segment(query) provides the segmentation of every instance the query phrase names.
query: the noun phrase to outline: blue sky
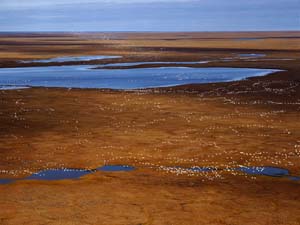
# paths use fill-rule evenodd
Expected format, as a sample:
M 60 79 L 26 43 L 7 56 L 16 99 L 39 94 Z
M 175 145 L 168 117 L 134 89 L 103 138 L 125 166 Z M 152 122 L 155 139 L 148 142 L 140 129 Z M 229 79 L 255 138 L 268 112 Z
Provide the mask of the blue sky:
M 272 30 L 300 30 L 300 0 L 0 0 L 0 31 L 239 31 Z

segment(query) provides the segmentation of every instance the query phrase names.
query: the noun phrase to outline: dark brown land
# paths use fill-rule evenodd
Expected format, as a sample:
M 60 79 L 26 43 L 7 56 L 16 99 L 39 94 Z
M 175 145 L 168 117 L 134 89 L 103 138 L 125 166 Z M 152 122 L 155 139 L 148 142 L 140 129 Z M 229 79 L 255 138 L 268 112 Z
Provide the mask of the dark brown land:
M 74 64 L 149 61 L 213 61 L 199 66 L 271 68 L 285 70 L 267 76 L 248 79 L 243 81 L 212 84 L 194 84 L 177 87 L 132 91 L 97 90 L 46 88 L 33 88 L 21 90 L 0 90 L 0 178 L 23 178 L 35 172 L 49 168 L 76 168 L 91 169 L 106 164 L 135 166 L 136 170 L 129 172 L 97 172 L 76 180 L 52 181 L 40 181 L 24 180 L 0 186 L 0 225 L 29 224 L 79 224 L 138 225 L 142 224 L 183 225 L 201 224 L 222 225 L 300 225 L 300 182 L 284 178 L 261 176 L 250 176 L 225 169 L 241 166 L 270 166 L 288 169 L 292 175 L 300 177 L 300 32 L 250 32 L 246 33 L 107 33 L 73 34 L 0 34 L 0 67 L 15 67 L 24 66 L 17 60 L 46 58 L 70 55 L 122 55 L 124 58 L 88 62 L 66 63 L 59 64 Z M 186 168 L 194 166 L 217 167 L 218 171 L 205 173 L 192 173 L 182 169 L 170 170 L 170 166 L 179 166 Z M 266 57 L 254 59 L 241 59 L 234 56 L 241 53 L 264 53 Z M 219 60 L 233 56 L 231 61 Z M 45 66 L 37 63 L 29 66 Z M 45 65 L 58 65 L 53 63 Z

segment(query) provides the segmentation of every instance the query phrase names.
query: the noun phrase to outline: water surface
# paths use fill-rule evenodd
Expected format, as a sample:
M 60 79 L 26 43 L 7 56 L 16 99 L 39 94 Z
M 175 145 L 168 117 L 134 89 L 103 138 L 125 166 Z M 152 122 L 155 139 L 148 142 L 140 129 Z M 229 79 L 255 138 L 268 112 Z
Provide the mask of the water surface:
M 259 58 L 267 56 L 265 55 L 267 54 L 253 53 L 247 53 L 245 54 L 238 54 L 239 57 L 244 58 Z
M 110 59 L 122 58 L 122 56 L 107 56 L 102 55 L 98 56 L 69 56 L 52 58 L 46 59 L 28 60 L 23 60 L 19 62 L 26 63 L 55 63 L 70 62 L 87 61 L 97 60 Z
M 52 181 L 56 180 L 77 179 L 89 174 L 94 173 L 98 171 L 107 172 L 129 172 L 135 170 L 136 168 L 132 166 L 126 165 L 105 165 L 92 170 L 78 169 L 70 169 L 66 168 L 56 169 L 49 169 L 40 171 L 29 176 L 23 179 L 5 179 L 0 179 L 0 184 L 9 184 L 15 181 L 20 180 L 39 180 Z M 300 181 L 300 176 L 291 176 L 289 170 L 283 168 L 263 166 L 259 167 L 251 167 L 241 166 L 236 168 L 226 169 L 226 171 L 239 171 L 246 174 L 253 175 L 271 176 L 274 177 L 281 178 L 283 177 L 293 181 Z M 215 171 L 220 171 L 224 170 L 213 167 L 203 167 L 195 166 L 187 168 L 185 167 L 175 166 L 173 167 L 162 167 L 164 171 L 169 171 L 181 173 L 185 174 L 188 173 L 207 173 Z
M 78 179 L 86 175 L 97 172 L 97 171 L 110 172 L 118 172 L 122 171 L 126 172 L 134 170 L 135 168 L 131 166 L 125 165 L 105 165 L 96 169 L 89 170 L 85 169 L 76 169 L 66 168 L 50 169 L 42 170 L 27 177 L 23 179 L 7 179 L 5 178 L 1 179 L 0 177 L 0 185 L 3 184 L 9 184 L 18 180 L 39 180 L 52 181 L 59 180 L 74 179 Z
M 25 179 L 34 180 L 56 180 L 73 179 L 77 179 L 81 177 L 91 173 L 95 171 L 91 170 L 88 170 L 74 169 L 61 168 L 63 169 L 51 169 L 39 171 L 38 173 L 35 173 Z
M 6 85 L 2 86 L 0 84 L 0 90 L 9 90 L 24 89 L 25 89 L 30 87 L 22 86 L 18 86 L 10 85 L 4 86 Z
M 134 167 L 126 165 L 107 165 L 97 168 L 98 171 L 115 172 L 122 171 L 131 171 L 135 169 Z
M 239 68 L 221 68 L 223 67 L 214 68 L 173 67 L 144 68 L 126 69 L 94 69 L 89 65 L 78 65 L 74 66 L 59 66 L 37 67 L 9 68 L 4 68 L 0 69 L 0 86 L 20 86 L 43 87 L 85 88 L 99 88 L 122 89 L 136 89 L 173 86 L 196 83 L 202 83 L 225 82 L 245 79 L 249 77 L 262 76 L 276 72 L 281 70 L 267 69 Z

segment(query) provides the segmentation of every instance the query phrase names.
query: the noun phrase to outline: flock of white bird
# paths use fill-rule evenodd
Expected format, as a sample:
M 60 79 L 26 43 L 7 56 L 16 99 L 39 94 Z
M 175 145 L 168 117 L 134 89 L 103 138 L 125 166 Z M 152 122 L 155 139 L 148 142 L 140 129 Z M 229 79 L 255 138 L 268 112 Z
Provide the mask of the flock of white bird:
M 196 131 L 202 135 L 215 134 L 223 132 L 230 133 L 238 138 L 247 137 L 247 130 L 257 129 L 262 131 L 255 134 L 257 137 L 268 138 L 274 135 L 272 131 L 276 129 L 277 135 L 281 135 L 285 137 L 292 134 L 292 131 L 274 122 L 281 122 L 280 120 L 274 121 L 273 117 L 287 113 L 283 109 L 263 111 L 241 111 L 237 108 L 234 112 L 213 115 L 190 112 L 176 114 L 176 119 L 183 120 L 188 124 L 201 121 L 202 122 L 208 121 L 215 122 L 222 120 L 231 120 L 246 117 L 256 116 L 274 123 L 244 123 L 232 125 L 218 124 L 209 125 L 200 131 L 195 128 L 187 126 L 185 131 L 159 143 L 154 143 L 152 151 L 160 154 L 151 154 L 147 148 L 143 150 L 144 153 L 128 152 L 124 146 L 117 146 L 117 152 L 123 152 L 119 155 L 115 155 L 116 146 L 112 142 L 112 145 L 103 145 L 99 150 L 101 153 L 94 155 L 100 164 L 129 164 L 139 169 L 145 170 L 149 169 L 164 173 L 187 176 L 198 176 L 205 180 L 224 179 L 224 174 L 229 174 L 249 177 L 256 180 L 256 176 L 247 175 L 234 169 L 242 166 L 265 166 L 261 163 L 284 168 L 293 167 L 300 157 L 300 139 L 293 143 L 289 141 L 285 149 L 270 152 L 260 150 L 253 152 L 223 149 L 218 141 L 212 141 L 202 140 L 201 137 L 190 139 L 189 133 Z M 259 100 L 243 101 L 230 97 L 217 97 L 203 98 L 203 92 L 198 100 L 205 105 L 205 101 L 220 101 L 224 104 L 245 105 L 261 104 L 264 105 L 300 105 L 300 101 L 283 101 L 277 102 L 269 100 Z M 164 123 L 168 123 L 168 117 L 155 118 L 155 119 L 139 124 L 134 121 L 128 123 L 128 121 L 118 121 L 116 115 L 111 115 L 112 128 L 123 128 L 125 134 L 136 132 L 143 132 L 143 129 L 156 124 Z M 215 149 L 215 152 L 210 150 L 205 155 L 192 157 L 182 156 L 179 150 L 176 150 L 172 153 L 164 154 L 163 146 L 176 146 L 179 142 L 189 140 L 190 143 L 194 143 L 196 147 L 207 147 Z M 256 87 L 262 87 L 264 92 L 271 92 L 279 95 L 284 92 L 293 93 L 300 83 L 292 82 L 288 82 L 285 88 L 272 88 L 269 86 L 279 81 L 268 82 L 252 84 Z M 23 107 L 24 104 L 21 99 L 17 99 L 15 104 L 20 106 L 19 111 L 11 115 L 11 119 L 15 121 L 26 121 L 24 114 L 32 111 L 45 112 L 50 115 L 56 111 L 54 108 L 36 109 L 27 109 Z M 20 169 L 8 170 L 4 169 L 0 170 L 0 174 L 5 174 L 13 176 L 20 176 L 37 172 L 33 169 L 28 168 L 25 161 L 20 158 L 14 157 L 7 157 L 6 161 L 15 160 L 20 161 Z M 112 111 L 115 113 L 121 113 L 126 112 L 127 105 L 131 100 L 129 94 L 124 96 L 123 103 L 112 102 L 109 106 L 100 104 L 96 106 L 99 111 Z M 81 122 L 77 120 L 60 120 L 60 124 L 70 124 L 74 123 L 78 136 L 75 145 L 86 146 L 91 142 L 89 139 L 93 132 L 80 132 L 78 124 Z M 162 103 L 158 101 L 148 101 L 141 98 L 140 101 L 144 104 L 146 109 L 159 113 L 164 111 Z M 47 162 L 38 159 L 37 162 L 43 164 L 42 170 L 49 169 L 66 167 L 65 163 Z M 143 95 L 149 92 L 161 94 L 166 91 L 156 90 L 141 90 L 134 93 L 137 95 Z M 170 98 L 169 103 L 185 101 L 185 98 Z M 64 151 L 67 149 L 62 146 L 57 146 L 56 151 Z M 215 169 L 204 171 L 200 171 L 202 167 Z M 233 95 L 240 93 L 240 90 L 228 93 Z M 11 134 L 16 139 L 20 138 L 17 135 Z M 217 90 L 224 93 L 222 88 Z M 24 128 L 30 128 L 26 124 Z M 218 96 L 218 92 L 213 94 Z

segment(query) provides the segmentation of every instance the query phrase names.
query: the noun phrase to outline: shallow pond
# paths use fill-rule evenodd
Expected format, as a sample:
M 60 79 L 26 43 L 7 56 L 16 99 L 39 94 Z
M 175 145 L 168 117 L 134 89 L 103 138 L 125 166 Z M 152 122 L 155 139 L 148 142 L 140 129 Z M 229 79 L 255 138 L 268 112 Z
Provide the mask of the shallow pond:
M 87 170 L 75 169 L 68 169 L 65 168 L 61 169 L 50 169 L 41 171 L 37 173 L 35 173 L 25 179 L 34 180 L 54 180 L 73 179 L 77 179 L 83 176 L 91 173 L 95 171 L 91 170 Z
M 27 177 L 23 179 L 0 179 L 0 185 L 3 184 L 9 184 L 18 180 L 39 180 L 52 181 L 57 180 L 74 179 L 78 179 L 84 176 L 98 171 L 107 172 L 126 172 L 133 171 L 135 168 L 131 166 L 125 165 L 105 165 L 96 169 L 89 170 L 81 169 L 74 169 L 66 168 L 54 169 L 50 169 L 42 170 Z
M 93 66 L 82 65 L 76 66 L 59 66 L 37 67 L 9 68 L 4 68 L 0 69 L 0 86 L 18 86 L 41 87 L 53 87 L 76 88 L 100 88 L 123 89 L 137 89 L 172 86 L 196 83 L 226 82 L 245 79 L 249 77 L 262 76 L 279 71 L 274 69 L 233 68 L 203 68 L 181 67 L 167 67 L 149 68 L 127 69 L 92 69 Z
M 135 169 L 134 167 L 126 165 L 107 165 L 100 167 L 95 170 L 102 171 L 111 172 L 126 171 L 131 171 Z

